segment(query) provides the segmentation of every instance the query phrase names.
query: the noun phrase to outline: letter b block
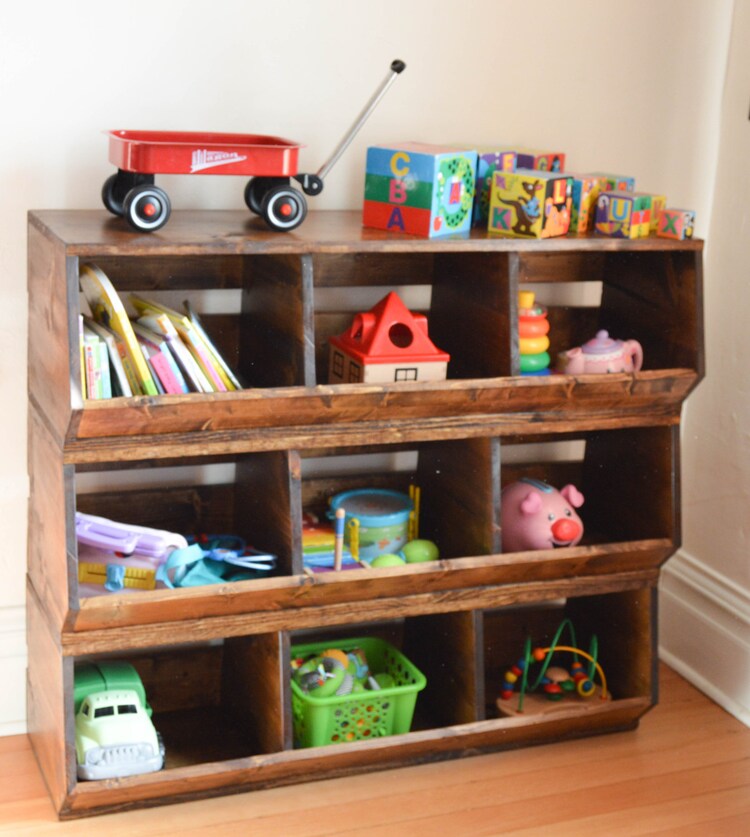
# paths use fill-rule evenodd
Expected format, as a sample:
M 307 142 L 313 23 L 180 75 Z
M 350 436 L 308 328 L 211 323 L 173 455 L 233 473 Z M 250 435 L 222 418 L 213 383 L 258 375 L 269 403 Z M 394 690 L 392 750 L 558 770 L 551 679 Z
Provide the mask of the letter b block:
M 429 237 L 465 232 L 470 228 L 476 181 L 477 155 L 475 151 L 416 143 L 404 143 L 394 147 L 372 146 L 367 151 L 363 221 L 365 226 Z

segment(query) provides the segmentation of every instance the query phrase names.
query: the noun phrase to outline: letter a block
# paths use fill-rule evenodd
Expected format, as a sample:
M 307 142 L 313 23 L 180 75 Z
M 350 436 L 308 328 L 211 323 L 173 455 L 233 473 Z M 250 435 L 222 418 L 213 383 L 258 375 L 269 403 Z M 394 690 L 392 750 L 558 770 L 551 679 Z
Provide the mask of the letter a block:
M 469 231 L 476 186 L 477 151 L 417 143 L 403 143 L 393 147 L 372 146 L 367 151 L 363 221 L 364 226 L 428 237 L 433 237 Z

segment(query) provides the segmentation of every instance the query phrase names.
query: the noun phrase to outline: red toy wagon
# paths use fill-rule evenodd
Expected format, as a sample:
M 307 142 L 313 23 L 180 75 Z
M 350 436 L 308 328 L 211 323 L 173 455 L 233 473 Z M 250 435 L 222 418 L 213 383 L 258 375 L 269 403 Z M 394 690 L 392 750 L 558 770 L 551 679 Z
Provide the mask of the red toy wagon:
M 306 195 L 317 195 L 322 191 L 324 178 L 345 150 L 397 76 L 405 67 L 404 61 L 392 61 L 388 74 L 326 163 L 316 174 L 298 173 L 297 164 L 300 145 L 292 141 L 274 136 L 216 133 L 113 130 L 109 132 L 109 160 L 119 170 L 105 181 L 102 191 L 103 204 L 113 214 L 124 217 L 134 229 L 144 232 L 157 230 L 166 224 L 172 211 L 167 193 L 155 184 L 154 174 L 212 174 L 250 176 L 244 192 L 245 203 L 252 212 L 261 216 L 273 230 L 289 231 L 301 224 L 307 213 Z M 300 184 L 302 192 L 290 184 L 293 179 Z

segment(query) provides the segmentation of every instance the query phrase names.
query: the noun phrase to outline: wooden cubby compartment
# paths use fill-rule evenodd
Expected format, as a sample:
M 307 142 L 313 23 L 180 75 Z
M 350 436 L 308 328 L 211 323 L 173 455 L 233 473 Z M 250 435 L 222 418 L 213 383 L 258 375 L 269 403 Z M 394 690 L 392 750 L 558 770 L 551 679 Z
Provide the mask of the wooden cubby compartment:
M 136 237 L 103 211 L 52 211 L 29 214 L 29 370 L 28 723 L 30 736 L 57 813 L 64 819 L 632 728 L 657 699 L 656 590 L 660 567 L 681 544 L 679 434 L 682 402 L 704 375 L 701 242 L 651 238 L 629 241 L 585 236 L 536 241 L 491 237 L 477 230 L 465 237 L 427 239 L 363 229 L 357 212 L 316 212 L 291 234 L 274 234 L 244 212 L 179 212 L 159 234 Z M 81 262 L 96 263 L 126 301 L 132 291 L 177 306 L 188 298 L 245 388 L 237 392 L 133 397 L 90 402 L 82 399 L 78 321 L 83 305 L 78 279 Z M 427 677 L 409 733 L 295 750 L 290 686 L 291 647 L 300 642 L 379 635 L 400 649 Z M 82 595 L 77 580 L 76 511 L 189 534 L 232 532 L 279 557 L 273 577 L 181 589 Z M 166 746 L 165 770 L 111 781 L 77 782 L 74 750 L 73 679 L 77 660 L 128 659 L 140 673 Z M 302 550 L 303 511 L 325 515 L 331 495 L 355 487 L 420 488 L 420 536 L 436 541 L 442 554 L 437 562 L 341 572 L 305 573 Z M 328 339 L 393 289 L 428 318 L 430 338 L 451 356 L 447 381 L 328 385 Z M 602 707 L 559 704 L 543 714 L 507 717 L 495 705 L 505 672 L 518 658 L 527 635 L 542 644 L 564 617 L 572 620 L 584 651 L 594 632 L 613 698 Z M 589 340 L 599 328 L 643 344 L 644 368 L 636 374 L 519 376 L 518 297 L 519 289 L 531 289 L 549 310 L 551 355 Z M 583 492 L 584 540 L 576 547 L 512 553 L 502 552 L 501 490 L 524 475 Z
M 518 284 L 536 293 L 538 302 L 547 306 L 550 323 L 550 354 L 554 359 L 559 352 L 580 345 L 593 337 L 598 330 L 605 328 L 614 339 L 638 339 L 644 350 L 644 371 L 686 368 L 702 374 L 702 308 L 695 303 L 702 291 L 702 277 L 693 255 L 688 252 L 671 253 L 634 251 L 605 251 L 598 253 L 524 253 L 519 255 Z M 549 303 L 545 299 L 545 291 L 550 297 Z
M 75 511 L 192 536 L 227 534 L 239 536 L 249 545 L 275 555 L 276 561 L 272 575 L 288 576 L 300 571 L 299 488 L 287 450 L 240 454 L 233 457 L 201 458 L 162 462 L 148 467 L 146 463 L 129 463 L 125 466 L 101 465 L 94 468 L 83 466 L 76 470 L 76 487 L 80 486 L 71 500 Z M 68 549 L 72 560 L 71 577 L 77 577 L 75 562 L 76 545 L 74 537 Z M 71 591 L 71 606 L 76 609 L 79 605 L 75 591 Z M 87 585 L 87 596 L 97 591 Z
M 583 545 L 667 539 L 675 547 L 679 545 L 680 511 L 677 491 L 679 468 L 679 445 L 678 428 L 657 426 L 569 433 L 556 436 L 554 445 L 537 437 L 516 437 L 503 443 L 501 457 L 501 482 L 502 488 L 522 478 L 541 480 L 559 489 L 570 482 L 584 495 L 584 505 L 577 510 L 584 524 Z
M 283 654 L 282 637 L 275 633 L 233 638 L 206 643 L 143 650 L 136 653 L 112 655 L 104 654 L 66 661 L 74 667 L 79 660 L 96 661 L 124 660 L 132 664 L 140 676 L 152 709 L 154 726 L 163 739 L 165 748 L 165 770 L 243 758 L 284 750 L 288 744 L 283 711 L 285 686 L 284 679 L 288 670 L 288 654 Z M 72 717 L 72 704 L 67 708 Z M 70 768 L 75 776 L 75 763 Z
M 498 552 L 497 531 L 497 516 L 499 505 L 497 482 L 498 445 L 496 439 L 456 439 L 405 446 L 370 446 L 351 449 L 312 450 L 302 453 L 302 508 L 324 518 L 328 510 L 330 498 L 339 492 L 365 488 L 387 488 L 408 494 L 410 486 L 418 487 L 420 496 L 419 535 L 438 544 L 441 559 L 446 560 L 468 556 L 489 555 Z M 473 486 L 474 490 L 466 490 L 467 485 Z
M 483 642 L 482 649 L 484 668 L 484 710 L 486 718 L 523 720 L 533 724 L 560 713 L 575 712 L 606 715 L 628 705 L 636 708 L 635 719 L 657 701 L 658 696 L 655 624 L 655 592 L 649 588 L 575 597 L 525 606 L 484 611 L 481 616 Z M 538 693 L 527 692 L 519 710 L 519 682 L 515 687 L 512 697 L 498 704 L 506 673 L 522 659 L 527 638 L 532 648 L 549 648 L 563 620 L 569 620 L 575 632 L 576 647 L 585 653 L 596 652 L 594 656 L 605 674 L 608 699 L 602 700 L 602 680 L 597 672 L 595 677 L 596 693 L 586 700 L 575 696 L 558 701 L 549 701 Z M 553 658 L 552 665 L 570 665 L 572 654 L 562 652 Z M 557 644 L 572 646 L 570 628 L 566 626 Z M 540 666 L 532 661 L 529 672 L 531 681 L 537 676 Z M 580 660 L 587 668 L 589 661 L 581 655 Z

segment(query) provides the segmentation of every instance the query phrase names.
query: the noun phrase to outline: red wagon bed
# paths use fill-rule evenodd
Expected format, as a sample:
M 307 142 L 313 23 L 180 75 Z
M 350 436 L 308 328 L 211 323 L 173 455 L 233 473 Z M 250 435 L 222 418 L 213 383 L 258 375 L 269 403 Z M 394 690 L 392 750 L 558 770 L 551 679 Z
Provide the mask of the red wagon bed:
M 146 174 L 213 174 L 290 177 L 297 174 L 298 154 L 301 144 L 280 137 L 248 134 L 190 132 L 109 130 L 109 161 L 121 170 Z

